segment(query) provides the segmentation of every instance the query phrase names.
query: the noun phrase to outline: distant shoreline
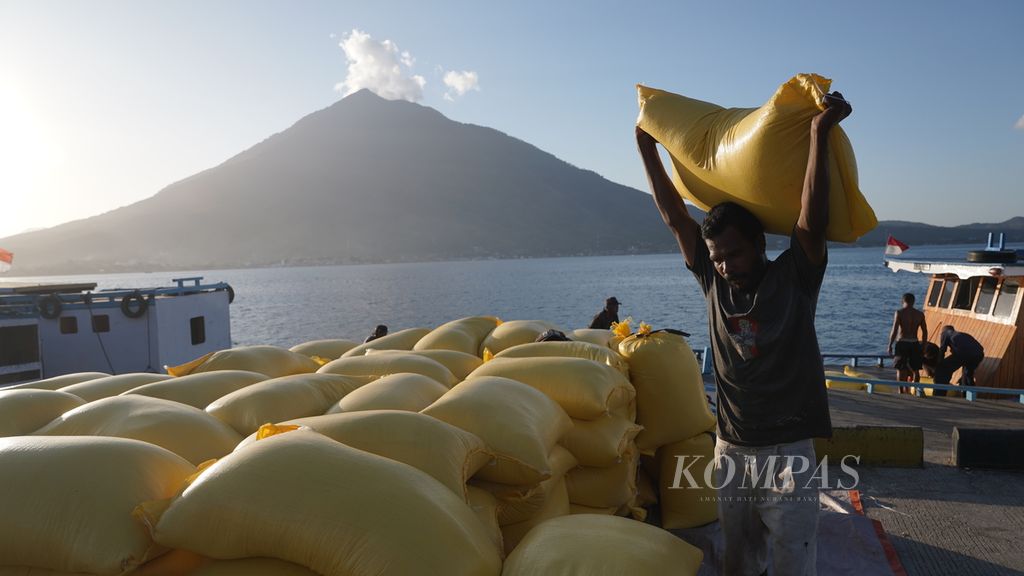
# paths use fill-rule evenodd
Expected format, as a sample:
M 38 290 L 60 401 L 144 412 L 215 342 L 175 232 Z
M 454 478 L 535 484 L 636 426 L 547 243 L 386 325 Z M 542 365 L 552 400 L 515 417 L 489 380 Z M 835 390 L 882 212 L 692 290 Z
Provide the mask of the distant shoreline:
M 153 264 L 148 266 L 129 265 L 95 268 L 66 269 L 58 272 L 48 271 L 23 271 L 16 267 L 7 273 L 0 273 L 0 283 L 9 279 L 23 278 L 125 274 L 185 273 L 198 271 L 302 268 L 344 266 L 415 264 L 441 264 L 445 263 L 578 258 L 672 255 L 678 254 L 677 250 L 638 251 L 537 255 L 505 255 L 462 257 L 441 257 L 430 259 L 351 261 L 309 261 L 297 260 L 273 263 L 229 264 L 208 263 L 195 266 L 165 266 Z M 911 248 L 962 247 L 966 249 L 981 249 L 985 246 L 972 243 L 946 243 L 914 244 Z M 779 251 L 788 247 L 789 238 L 769 234 L 767 251 Z M 829 242 L 829 249 L 877 249 L 881 257 L 884 245 L 860 245 Z M 1024 250 L 1024 243 L 1010 242 L 1006 248 Z

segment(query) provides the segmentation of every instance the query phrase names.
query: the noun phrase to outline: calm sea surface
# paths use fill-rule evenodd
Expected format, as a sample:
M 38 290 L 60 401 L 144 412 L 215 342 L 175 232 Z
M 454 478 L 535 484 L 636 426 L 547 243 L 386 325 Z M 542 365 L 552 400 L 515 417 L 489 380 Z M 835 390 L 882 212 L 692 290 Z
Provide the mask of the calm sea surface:
M 173 277 L 202 275 L 206 282 L 228 281 L 237 292 L 231 309 L 233 341 L 239 345 L 270 344 L 288 347 L 311 339 L 346 338 L 361 340 L 380 322 L 395 330 L 411 327 L 433 327 L 449 320 L 472 315 L 496 315 L 504 320 L 545 319 L 568 329 L 585 327 L 609 295 L 621 300 L 620 319 L 629 316 L 658 328 L 677 328 L 691 333 L 691 345 L 697 348 L 708 345 L 705 305 L 698 287 L 679 254 L 565 258 L 195 271 L 3 279 L 13 281 L 96 281 L 99 289 L 169 286 Z M 893 314 L 904 292 L 913 292 L 922 302 L 927 285 L 926 275 L 891 272 L 883 266 L 882 248 L 833 248 L 818 307 L 817 327 L 822 353 L 884 353 Z M 905 256 L 915 258 L 963 258 L 966 251 L 977 246 L 925 246 L 912 248 Z

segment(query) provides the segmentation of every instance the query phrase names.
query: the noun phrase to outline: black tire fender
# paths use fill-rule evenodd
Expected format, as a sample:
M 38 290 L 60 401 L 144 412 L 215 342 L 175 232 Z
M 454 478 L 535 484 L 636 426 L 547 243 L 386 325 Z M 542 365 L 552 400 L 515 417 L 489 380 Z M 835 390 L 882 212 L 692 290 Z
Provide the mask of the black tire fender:
M 127 318 L 140 318 L 147 312 L 149 303 L 138 289 L 133 292 L 123 297 L 120 304 L 122 312 Z
M 36 305 L 40 315 L 41 316 L 46 319 L 55 319 L 59 317 L 62 311 L 62 302 L 56 294 L 50 294 L 40 298 Z
M 1017 259 L 1017 252 L 1014 250 L 973 250 L 967 252 L 967 261 L 977 263 L 1014 263 Z

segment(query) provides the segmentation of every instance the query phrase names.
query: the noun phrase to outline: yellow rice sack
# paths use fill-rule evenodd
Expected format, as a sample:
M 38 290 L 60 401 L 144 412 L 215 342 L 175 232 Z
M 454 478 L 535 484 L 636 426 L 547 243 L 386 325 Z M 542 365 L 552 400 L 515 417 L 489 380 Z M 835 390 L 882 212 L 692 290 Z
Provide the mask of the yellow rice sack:
M 702 551 L 668 532 L 641 522 L 613 516 L 580 514 L 560 517 L 545 522 L 531 530 L 508 557 L 504 566 L 502 576 L 582 576 L 605 575 L 660 576 L 668 574 L 690 576 L 697 574 L 703 559 Z
M 174 401 L 197 408 L 203 409 L 219 398 L 250 385 L 269 379 L 266 375 L 255 372 L 239 370 L 220 370 L 212 372 L 197 373 L 159 381 L 137 387 L 122 393 L 122 395 L 137 395 Z
M 617 341 L 612 345 L 612 340 L 617 337 L 610 329 L 593 329 L 585 328 L 574 330 L 567 335 L 572 341 L 578 341 L 587 342 L 612 349 L 617 349 Z
M 174 367 L 166 366 L 168 374 L 177 376 L 221 370 L 243 370 L 261 373 L 270 378 L 314 372 L 320 367 L 319 363 L 304 355 L 277 346 L 262 345 L 231 348 L 209 354 L 187 363 Z
M 434 402 L 447 392 L 448 388 L 431 378 L 419 374 L 399 373 L 382 377 L 351 392 L 328 409 L 326 413 L 354 412 L 370 410 L 400 410 L 414 412 L 419 412 Z
M 323 365 L 317 372 L 324 374 L 363 375 L 379 377 L 391 374 L 402 373 L 413 373 L 427 376 L 449 388 L 457 382 L 453 374 L 439 362 L 418 355 L 404 354 L 373 354 L 353 357 L 343 357 Z
M 574 426 L 566 435 L 561 442 L 577 460 L 581 466 L 598 467 L 614 466 L 621 458 L 643 428 L 631 420 L 610 413 L 595 420 L 573 420 Z
M 67 374 L 46 379 L 29 382 L 6 387 L 3 390 L 8 391 L 18 389 L 26 389 L 59 390 L 59 389 L 70 385 L 110 376 L 110 374 L 99 372 L 82 372 L 78 373 Z
M 617 351 L 612 350 L 606 346 L 597 345 L 589 342 L 566 341 L 551 341 L 549 342 L 535 342 L 511 347 L 496 355 L 495 358 L 559 357 L 570 357 L 588 359 L 614 368 L 628 378 L 628 364 Z
M 797 221 L 801 206 L 801 196 L 809 152 L 811 119 L 825 108 L 824 99 L 832 81 L 815 74 L 798 74 L 780 87 L 766 104 L 758 108 L 727 108 L 644 86 L 638 86 L 640 109 L 638 124 L 664 146 L 672 158 L 672 180 L 681 195 L 705 211 L 722 202 L 733 201 L 746 207 L 762 221 L 766 232 L 789 235 Z M 831 241 L 852 242 L 878 225 L 875 215 L 860 191 L 853 149 L 844 131 L 837 125 L 829 134 L 829 214 L 827 236 Z
M 620 460 L 614 466 L 601 468 L 591 467 L 576 467 L 566 474 L 569 502 L 597 508 L 620 507 L 633 501 L 637 491 L 636 480 L 639 454 L 634 446 L 630 446 Z
M 61 391 L 80 397 L 87 402 L 118 395 L 124 392 L 143 385 L 170 379 L 172 376 L 150 373 L 131 373 L 92 379 L 60 388 Z
M 282 422 L 290 419 L 321 415 L 346 395 L 368 382 L 368 378 L 325 374 L 300 374 L 267 380 L 243 388 L 220 398 L 207 406 L 206 411 L 244 436 L 255 432 L 262 424 Z
M 565 477 L 557 478 L 548 496 L 541 508 L 530 518 L 521 522 L 501 526 L 505 555 L 511 554 L 527 534 L 539 525 L 551 519 L 569 515 L 571 511 L 571 505 L 569 501 Z
M 570 514 L 589 514 L 612 515 L 617 515 L 621 507 L 617 506 L 609 507 L 601 507 L 603 508 L 585 506 L 580 504 L 570 503 Z
M 512 379 L 530 385 L 545 394 L 560 405 L 572 418 L 590 420 L 598 418 L 621 406 L 629 403 L 636 395 L 634 388 L 622 374 L 606 365 L 582 358 L 539 357 L 535 358 L 509 358 L 495 359 L 485 363 L 471 374 L 470 378 L 495 376 Z
M 186 576 L 319 576 L 317 573 L 297 564 L 271 558 L 245 558 L 233 560 L 218 560 L 210 562 L 191 572 Z
M 459 319 L 444 324 L 436 328 L 417 342 L 413 349 L 417 351 L 435 349 L 454 350 L 475 355 L 482 355 L 481 346 L 486 337 L 500 324 L 500 319 L 489 316 L 477 316 Z
M 629 362 L 631 378 L 637 392 L 637 421 L 645 429 L 635 438 L 639 449 L 645 453 L 652 453 L 660 446 L 693 437 L 715 425 L 715 418 L 708 405 L 702 377 L 694 355 L 683 336 L 666 332 L 656 332 L 646 335 L 633 335 L 620 342 L 619 351 Z
M 849 382 L 845 381 L 836 381 L 829 378 L 831 376 L 846 376 L 845 372 L 831 371 L 825 371 L 826 380 L 825 381 L 826 388 L 830 389 L 843 390 L 862 391 L 866 390 L 866 384 L 862 383 Z
M 577 460 L 563 446 L 557 445 L 552 449 L 549 459 L 551 477 L 537 485 L 531 486 L 513 486 L 473 479 L 472 485 L 486 490 L 495 496 L 497 503 L 498 523 L 502 526 L 523 522 L 535 517 L 545 505 L 553 490 L 566 473 L 577 465 Z
M 324 575 L 368 574 L 405 576 L 409 574 L 498 575 L 502 567 L 499 553 L 486 530 L 464 500 L 430 476 L 413 467 L 346 446 L 312 431 L 299 430 L 266 438 L 221 459 L 201 473 L 186 490 L 169 502 L 146 503 L 137 512 L 148 522 L 155 541 L 167 547 L 184 549 L 215 558 L 270 557 L 292 562 Z
M 709 433 L 702 433 L 692 438 L 661 447 L 657 453 L 659 468 L 659 492 L 661 507 L 662 527 L 666 529 L 690 528 L 710 523 L 718 518 L 716 501 L 717 491 L 705 482 L 705 468 L 714 459 L 714 441 Z M 689 469 L 691 477 L 698 488 L 692 488 L 689 480 L 683 473 L 684 467 L 698 458 Z
M 504 322 L 495 328 L 483 341 L 479 353 L 481 357 L 485 348 L 495 355 L 509 348 L 522 344 L 535 342 L 538 336 L 549 330 L 553 329 L 565 332 L 561 328 L 549 322 L 542 320 L 514 320 Z
M 17 390 L 0 390 L 0 437 L 27 435 L 44 426 L 64 412 L 85 404 L 84 400 L 74 395 L 59 391 L 40 389 L 19 389 Z
M 849 377 L 865 378 L 869 380 L 876 379 L 872 375 L 857 371 L 848 365 L 844 365 L 843 374 Z M 874 393 L 898 393 L 898 387 L 885 385 L 877 385 L 873 387 Z M 865 383 L 860 385 L 863 386 L 862 390 L 867 390 L 867 384 Z M 853 383 L 846 382 L 845 384 L 849 385 Z
M 22 437 L 0 439 L 0 556 L 4 564 L 60 571 L 107 575 L 117 575 L 131 570 L 158 552 L 143 528 L 131 514 L 138 502 L 172 496 L 195 468 L 183 459 L 159 447 L 142 442 L 119 438 L 77 437 Z
M 360 344 L 342 355 L 342 357 L 364 356 L 368 350 L 412 350 L 414 345 L 427 334 L 432 330 L 428 328 L 410 328 L 395 332 L 367 343 Z
M 470 432 L 481 438 L 496 457 L 496 461 L 478 471 L 477 476 L 481 480 L 514 485 L 535 485 L 551 476 L 549 456 L 554 446 L 572 426 L 570 419 L 556 403 L 536 389 L 516 381 L 497 377 L 480 377 L 466 380 L 453 388 L 436 402 L 425 409 L 423 413 Z
M 494 495 L 486 490 L 471 485 L 467 486 L 468 504 L 487 531 L 490 538 L 500 552 L 503 558 L 505 554 L 502 531 L 497 518 L 497 501 Z
M 318 416 L 289 420 L 281 423 L 281 427 L 306 426 L 327 437 L 351 447 L 410 465 L 430 475 L 461 497 L 466 498 L 466 483 L 475 473 L 490 462 L 493 456 L 480 438 L 471 433 L 431 417 L 417 413 L 389 410 L 380 410 Z M 237 446 L 236 451 L 245 449 L 256 441 L 257 434 L 252 434 Z
M 172 401 L 142 396 L 117 396 L 91 402 L 67 412 L 34 433 L 40 436 L 105 436 L 135 439 L 153 444 L 169 450 L 196 465 L 213 458 L 218 458 L 232 451 L 242 438 L 237 432 L 202 410 Z
M 445 366 L 455 377 L 456 381 L 463 381 L 474 370 L 484 362 L 480 357 L 462 352 L 451 350 L 432 350 L 410 351 L 382 350 L 371 349 L 367 351 L 367 355 L 386 354 L 411 354 L 428 358 Z
M 347 352 L 360 345 L 360 343 L 352 340 L 342 339 L 321 339 L 302 343 L 294 346 L 288 350 L 312 358 L 314 356 L 331 360 L 337 359 Z

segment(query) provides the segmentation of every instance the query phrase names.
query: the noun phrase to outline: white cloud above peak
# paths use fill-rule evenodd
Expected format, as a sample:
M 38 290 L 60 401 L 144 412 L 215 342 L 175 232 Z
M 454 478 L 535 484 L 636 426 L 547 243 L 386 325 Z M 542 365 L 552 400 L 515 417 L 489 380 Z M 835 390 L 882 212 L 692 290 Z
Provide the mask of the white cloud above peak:
M 345 79 L 335 85 L 335 89 L 347 96 L 361 89 L 369 89 L 381 97 L 389 99 L 401 99 L 416 102 L 423 98 L 423 91 L 426 81 L 423 76 L 412 74 L 411 70 L 416 60 L 408 51 L 401 51 L 392 40 L 376 41 L 369 34 L 354 28 L 350 33 L 344 36 L 339 44 L 345 54 L 347 62 L 347 73 Z
M 445 100 L 454 101 L 455 97 L 460 97 L 471 91 L 480 91 L 478 74 L 474 71 L 463 70 L 465 71 L 447 71 L 443 77 L 443 82 L 448 88 L 444 96 Z

